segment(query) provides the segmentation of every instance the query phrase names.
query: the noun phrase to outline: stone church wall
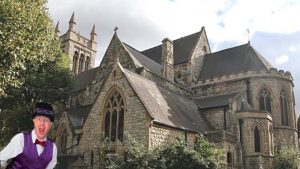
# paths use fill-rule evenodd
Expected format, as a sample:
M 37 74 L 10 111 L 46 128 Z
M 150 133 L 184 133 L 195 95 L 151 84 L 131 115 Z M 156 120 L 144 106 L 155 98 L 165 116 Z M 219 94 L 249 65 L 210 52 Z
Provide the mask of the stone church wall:
M 293 147 L 298 145 L 298 138 L 297 133 L 295 129 L 292 129 L 288 127 L 283 126 L 281 127 L 276 127 L 274 130 L 274 135 L 275 139 L 274 141 L 276 146 L 293 146 Z
M 206 117 L 213 126 L 217 129 L 225 129 L 224 122 L 224 108 L 219 108 L 215 109 L 205 110 L 205 111 L 201 113 L 204 113 Z
M 241 162 L 241 157 L 237 149 L 237 146 L 235 142 L 233 142 L 222 140 L 224 141 L 214 142 L 213 143 L 214 146 L 223 150 L 226 156 L 225 156 L 227 165 L 227 169 L 235 169 L 240 168 L 238 167 L 242 165 Z M 231 160 L 227 160 L 229 158 L 231 158 Z M 230 155 L 231 155 L 231 157 L 227 157 Z
M 193 148 L 194 146 L 195 141 L 196 137 L 196 134 L 194 133 L 187 132 L 186 135 L 186 139 L 185 137 L 185 132 L 181 130 L 171 128 L 157 125 L 153 125 L 150 129 L 150 147 L 153 147 L 151 148 L 167 145 L 176 140 L 176 138 L 178 138 L 185 139 L 187 142 L 188 147 Z
M 187 82 L 189 77 L 191 73 L 188 70 L 188 64 L 187 62 L 185 63 L 179 64 L 174 66 L 174 76 L 175 82 L 176 82 L 182 85 L 186 85 L 186 81 Z
M 83 152 L 86 154 L 91 154 L 91 151 L 95 151 L 101 147 L 98 146 L 105 144 L 106 147 L 114 147 L 115 144 L 104 143 L 103 128 L 104 115 L 103 110 L 103 105 L 105 102 L 106 97 L 112 90 L 117 89 L 124 97 L 124 101 L 126 106 L 125 110 L 124 121 L 124 127 L 125 135 L 128 134 L 133 138 L 139 142 L 148 145 L 148 127 L 150 124 L 150 118 L 146 110 L 141 102 L 132 89 L 126 78 L 124 76 L 120 76 L 114 79 L 109 78 L 106 82 L 95 103 L 85 123 L 83 130 L 83 134 L 82 139 L 79 146 L 79 152 Z M 89 155 L 85 159 L 87 163 L 91 160 Z M 123 143 L 120 144 L 121 149 L 125 149 Z M 94 157 L 96 158 L 97 152 L 93 152 L 95 153 Z
M 279 78 L 271 77 L 263 77 L 259 78 L 253 78 L 250 82 L 253 93 L 252 99 L 254 109 L 259 109 L 259 101 L 258 101 L 260 89 L 263 87 L 265 87 L 270 90 L 271 94 L 272 114 L 274 122 L 274 126 L 280 126 L 281 124 L 281 116 L 280 97 L 280 93 L 282 89 L 286 89 L 288 97 L 289 126 L 292 128 L 296 128 L 296 125 L 294 119 L 296 119 L 295 116 L 293 102 L 294 102 L 293 98 L 292 85 L 289 81 Z
M 70 147 L 73 143 L 73 133 L 71 128 L 70 128 L 68 120 L 64 113 L 63 113 L 61 118 L 60 118 L 58 123 L 59 125 L 56 132 L 56 138 L 55 142 L 57 147 L 58 154 L 60 154 L 64 152 L 62 151 L 68 147 Z M 65 142 L 65 146 L 64 144 L 61 136 L 64 134 L 66 134 L 67 138 Z
M 243 151 L 243 158 L 245 163 L 244 165 L 246 169 L 258 168 L 257 164 L 258 162 L 258 157 L 261 156 L 264 163 L 265 168 L 271 168 L 272 159 L 274 155 L 274 131 L 273 127 L 272 118 L 269 113 L 265 112 L 239 112 L 238 117 L 242 122 L 240 127 L 241 131 L 241 143 Z M 259 141 L 255 143 L 255 129 L 257 128 L 259 132 Z M 255 148 L 255 144 L 259 144 L 259 149 L 258 152 Z
M 205 85 L 197 87 L 195 87 L 192 89 L 197 97 L 209 97 L 218 95 L 222 95 L 234 93 L 244 91 L 246 91 L 247 86 L 244 80 L 237 80 L 235 81 L 230 81 L 217 83 L 209 85 Z

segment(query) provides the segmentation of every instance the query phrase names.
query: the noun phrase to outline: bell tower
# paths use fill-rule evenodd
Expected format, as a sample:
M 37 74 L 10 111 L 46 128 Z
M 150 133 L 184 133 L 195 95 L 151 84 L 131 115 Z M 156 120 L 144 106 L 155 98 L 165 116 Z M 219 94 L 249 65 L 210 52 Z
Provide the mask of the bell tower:
M 65 53 L 69 56 L 70 60 L 70 68 L 75 75 L 81 74 L 80 73 L 92 68 L 95 67 L 95 59 L 97 50 L 97 45 L 96 38 L 97 40 L 96 28 L 95 24 L 94 24 L 90 33 L 90 37 L 88 38 L 83 36 L 76 32 L 76 25 L 75 16 L 74 11 L 69 21 L 69 27 L 66 33 L 60 36 L 61 43 L 61 47 Z M 59 29 L 58 28 L 58 23 L 55 30 L 55 33 L 59 35 L 60 33 Z

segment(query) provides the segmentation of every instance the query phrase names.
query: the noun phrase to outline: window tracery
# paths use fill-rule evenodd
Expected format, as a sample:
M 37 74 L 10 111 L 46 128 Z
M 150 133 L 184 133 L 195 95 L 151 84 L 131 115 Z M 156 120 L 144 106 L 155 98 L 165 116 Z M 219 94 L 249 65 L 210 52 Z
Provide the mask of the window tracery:
M 124 123 L 124 102 L 122 97 L 119 92 L 115 90 L 107 100 L 105 105 L 105 109 L 104 126 L 104 136 L 106 141 L 108 142 L 123 141 Z
M 281 117 L 282 125 L 287 126 L 289 125 L 288 112 L 288 106 L 287 95 L 284 89 L 283 89 L 280 94 L 280 101 L 281 113 Z
M 269 112 L 270 113 L 272 113 L 271 104 L 271 94 L 269 90 L 265 88 L 261 89 L 261 90 L 259 94 L 259 104 L 260 110 L 265 110 Z

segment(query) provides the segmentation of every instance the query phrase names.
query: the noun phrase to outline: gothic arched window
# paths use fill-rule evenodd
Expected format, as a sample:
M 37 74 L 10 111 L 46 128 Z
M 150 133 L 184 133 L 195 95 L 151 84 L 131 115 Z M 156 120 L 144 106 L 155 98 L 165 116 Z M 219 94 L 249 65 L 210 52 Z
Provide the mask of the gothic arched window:
M 261 152 L 260 141 L 260 132 L 257 126 L 256 126 L 254 130 L 254 138 L 255 152 Z
M 124 123 L 124 104 L 123 99 L 119 92 L 117 91 L 113 91 L 111 95 L 107 100 L 105 106 L 105 112 L 106 112 L 104 120 L 104 136 L 106 141 L 111 142 L 115 142 L 116 140 L 123 141 Z
M 85 63 L 85 70 L 88 70 L 89 68 L 90 63 L 90 59 L 91 58 L 87 57 Z
M 58 132 L 56 133 L 58 133 L 56 137 L 58 138 L 57 149 L 58 147 L 58 152 L 62 154 L 66 152 L 65 151 L 67 147 L 67 142 L 68 134 L 65 124 L 60 125 L 58 128 Z
M 282 125 L 287 126 L 289 125 L 288 113 L 288 109 L 287 106 L 288 108 L 287 99 L 287 95 L 285 91 L 286 90 L 282 90 L 280 94 L 280 101 L 281 113 L 281 117 Z
M 85 55 L 81 54 L 79 62 L 79 66 L 78 73 L 82 72 L 83 71 L 84 61 L 84 56 Z
M 77 66 L 78 62 L 77 63 L 78 59 L 78 55 L 79 56 L 77 51 L 75 51 L 75 53 L 73 57 L 73 65 L 72 69 L 75 74 L 77 73 L 77 72 L 78 64 Z
M 91 151 L 91 167 L 95 166 L 94 165 L 94 153 L 95 152 Z
M 260 110 L 265 110 L 269 112 L 270 113 L 272 113 L 271 108 L 271 96 L 270 91 L 265 88 L 264 88 L 260 91 L 259 96 L 259 102 Z
M 228 166 L 232 166 L 233 162 L 232 153 L 231 152 L 227 152 L 227 164 Z

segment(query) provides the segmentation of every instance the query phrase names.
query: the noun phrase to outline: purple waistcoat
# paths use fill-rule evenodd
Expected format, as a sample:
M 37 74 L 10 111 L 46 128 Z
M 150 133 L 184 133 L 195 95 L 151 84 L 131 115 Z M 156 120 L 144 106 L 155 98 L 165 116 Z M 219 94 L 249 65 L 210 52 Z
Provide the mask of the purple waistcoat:
M 53 142 L 48 139 L 46 141 L 45 148 L 44 146 L 44 151 L 38 157 L 38 154 L 36 146 L 33 142 L 32 139 L 31 132 L 24 132 L 24 147 L 23 152 L 16 157 L 14 159 L 12 166 L 13 169 L 45 169 L 48 165 L 51 160 L 52 160 L 53 152 Z

